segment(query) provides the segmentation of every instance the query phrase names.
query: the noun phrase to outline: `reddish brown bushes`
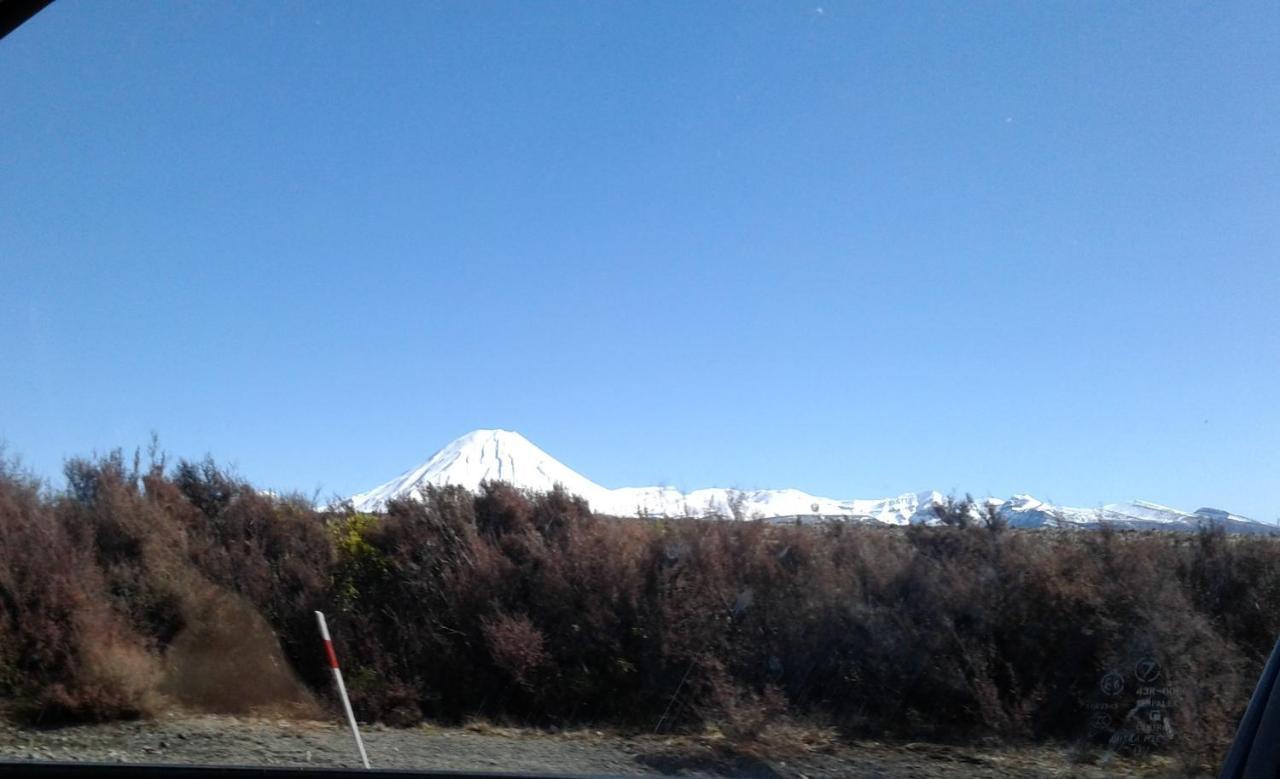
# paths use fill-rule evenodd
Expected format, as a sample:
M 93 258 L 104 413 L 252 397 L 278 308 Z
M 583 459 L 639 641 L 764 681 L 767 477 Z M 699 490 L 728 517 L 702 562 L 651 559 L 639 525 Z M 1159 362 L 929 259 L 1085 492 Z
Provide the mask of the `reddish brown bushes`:
M 359 523 L 359 537 L 370 549 L 339 557 L 338 570 L 356 570 L 364 606 L 346 616 L 355 659 L 376 678 L 415 688 L 425 712 L 444 717 L 507 716 L 530 721 L 601 720 L 667 728 L 712 719 L 729 731 L 747 732 L 781 711 L 818 716 L 859 732 L 949 738 L 984 733 L 1037 738 L 1112 738 L 1133 725 L 1125 719 L 1143 700 L 1131 670 L 1140 660 L 1155 660 L 1178 703 L 1169 705 L 1170 737 L 1184 743 L 1209 732 L 1218 745 L 1227 737 L 1269 641 L 1252 609 L 1228 622 L 1202 605 L 1211 601 L 1230 613 L 1241 608 L 1206 590 L 1206 576 L 1235 582 L 1234 559 L 1280 561 L 1280 548 L 1273 539 L 1220 539 L 1158 534 L 1015 532 L 996 526 L 893 529 L 848 525 L 800 527 L 735 522 L 622 520 L 593 517 L 565 495 L 526 496 L 497 484 L 473 500 L 452 489 L 394 505 L 383 519 Z M 1099 689 L 1103 677 L 1118 668 L 1129 685 L 1112 700 Z M 364 711 L 377 711 L 376 694 L 362 697 Z M 1278 594 L 1263 586 L 1260 594 L 1279 606 Z
M 120 452 L 89 460 L 71 460 L 66 469 L 68 488 L 62 495 L 43 494 L 36 482 L 7 463 L 0 466 L 0 686 L 19 716 L 45 722 L 63 719 L 105 719 L 148 714 L 156 708 L 162 686 L 171 693 L 189 681 L 177 678 L 171 647 L 179 636 L 199 634 L 207 640 L 244 640 L 231 634 L 241 627 L 210 616 L 227 612 L 213 607 L 226 601 L 227 590 L 244 591 L 252 601 L 251 623 L 259 610 L 286 626 L 296 626 L 297 606 L 309 606 L 328 591 L 327 566 L 331 548 L 318 518 L 309 508 L 298 514 L 293 504 L 258 497 L 250 488 L 208 468 L 229 486 L 216 516 L 208 516 L 183 491 L 182 467 L 171 480 L 160 461 L 127 466 Z M 222 674 L 223 695 L 234 696 L 233 684 L 260 687 L 261 674 Z M 321 560 L 296 560 L 286 552 L 305 543 L 309 527 Z M 264 657 L 242 656 L 241 663 L 269 662 L 276 638 L 267 632 Z M 299 668 L 313 669 L 313 657 L 297 651 L 292 659 Z M 274 679 L 290 679 L 293 673 L 285 667 Z M 304 632 L 298 626 L 291 636 L 300 641 Z M 196 672 L 208 676 L 210 665 Z
M 242 481 L 233 479 L 208 460 L 198 464 L 180 462 L 172 479 L 155 478 L 147 484 L 147 497 L 162 508 L 168 522 L 181 528 L 187 540 L 187 557 L 183 562 L 214 586 L 237 594 L 258 609 L 278 633 L 284 655 L 309 685 L 321 688 L 329 679 L 314 637 L 314 610 L 326 609 L 332 601 L 333 545 L 321 517 L 299 496 L 276 497 L 261 494 Z
M 300 500 L 261 495 L 209 462 L 127 468 L 118 455 L 70 464 L 68 493 L 54 497 L 11 466 L 0 470 L 0 685 L 29 715 L 111 717 L 144 713 L 152 703 L 161 662 L 170 670 L 212 618 L 231 593 L 258 611 L 276 632 L 289 665 L 316 691 L 327 694 L 327 679 L 310 612 L 327 611 L 360 715 L 404 723 L 421 718 L 505 717 L 531 723 L 600 722 L 662 730 L 712 722 L 732 737 L 752 738 L 779 716 L 817 717 L 851 732 L 951 739 L 985 733 L 1015 738 L 1091 738 L 1100 743 L 1134 733 L 1134 719 L 1160 700 L 1162 728 L 1151 743 L 1211 754 L 1225 743 L 1280 625 L 1280 541 L 1205 534 L 1018 532 L 989 523 L 899 529 L 840 524 L 800 526 L 730 521 L 629 520 L 593 516 L 584 502 L 560 491 L 531 497 L 505 485 L 488 485 L 475 497 L 456 488 L 429 491 L 422 501 L 395 501 L 384 515 L 319 514 Z M 1139 679 L 1135 669 L 1155 664 L 1159 683 Z
M 482 619 L 482 631 L 491 657 L 495 665 L 507 673 L 514 682 L 525 688 L 532 688 L 531 678 L 535 671 L 547 662 L 548 657 L 544 649 L 544 635 L 526 616 L 512 616 L 502 612 L 493 617 Z
M 44 723 L 72 718 L 112 718 L 136 716 L 150 712 L 158 667 L 137 634 L 130 630 L 119 612 L 113 609 L 107 583 L 96 561 L 95 536 L 70 527 L 51 511 L 38 482 L 9 462 L 0 460 L 0 685 L 18 715 Z

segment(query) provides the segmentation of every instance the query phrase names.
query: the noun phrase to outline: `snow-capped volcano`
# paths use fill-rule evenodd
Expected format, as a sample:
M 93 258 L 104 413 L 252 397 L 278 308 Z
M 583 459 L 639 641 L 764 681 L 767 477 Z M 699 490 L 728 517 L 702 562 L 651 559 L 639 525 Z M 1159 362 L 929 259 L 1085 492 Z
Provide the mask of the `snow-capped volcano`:
M 792 489 L 766 490 L 701 489 L 686 493 L 669 487 L 641 487 L 605 488 L 567 467 L 516 432 L 496 429 L 469 432 L 433 454 L 424 464 L 349 500 L 360 511 L 381 511 L 392 498 L 419 496 L 426 487 L 455 485 L 476 492 L 483 481 L 503 481 L 521 489 L 544 493 L 559 484 L 571 493 L 586 499 L 595 511 L 618 516 L 691 517 L 717 516 L 770 519 L 850 519 L 898 525 L 938 522 L 936 508 L 945 503 L 945 497 L 937 491 L 910 492 L 891 498 L 841 500 L 816 496 Z M 1056 506 L 1025 494 L 1005 500 L 990 498 L 986 503 L 1015 527 L 1092 527 L 1104 522 L 1134 528 L 1157 527 L 1191 529 L 1211 520 L 1238 532 L 1271 532 L 1277 529 L 1218 509 L 1205 508 L 1189 513 L 1143 501 L 1111 504 L 1095 509 Z
M 471 491 L 477 491 L 483 481 L 503 481 L 519 488 L 539 492 L 548 492 L 557 484 L 593 503 L 609 491 L 565 466 L 516 432 L 495 429 L 474 431 L 455 440 L 435 453 L 423 464 L 367 492 L 351 496 L 351 502 L 360 511 L 381 510 L 389 500 L 397 497 L 416 496 L 427 486 L 459 486 Z

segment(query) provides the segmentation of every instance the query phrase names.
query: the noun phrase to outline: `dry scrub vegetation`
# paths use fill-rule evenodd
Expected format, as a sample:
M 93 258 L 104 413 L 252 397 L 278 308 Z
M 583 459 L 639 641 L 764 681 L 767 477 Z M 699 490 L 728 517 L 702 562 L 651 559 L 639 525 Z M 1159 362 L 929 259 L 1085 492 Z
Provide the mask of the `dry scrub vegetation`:
M 168 466 L 154 455 L 145 463 L 116 454 L 68 463 L 66 492 L 53 493 L 12 463 L 0 464 L 0 689 L 13 717 L 42 722 L 146 716 L 168 700 L 219 712 L 276 706 L 305 712 L 329 692 L 311 611 L 327 611 L 358 712 L 394 724 L 482 719 L 547 727 L 590 723 L 650 731 L 713 731 L 738 745 L 790 742 L 797 721 L 817 733 L 876 738 L 1106 741 L 1127 728 L 1153 696 L 1128 671 L 1145 658 L 1158 663 L 1166 719 L 1159 745 L 1210 762 L 1221 754 L 1280 627 L 1280 543 L 1269 538 L 1153 533 L 1012 531 L 1000 526 L 883 528 L 839 523 L 804 526 L 729 521 L 617 519 L 593 515 L 584 502 L 561 492 L 531 496 L 494 483 L 475 495 L 451 487 L 390 505 L 384 516 L 315 511 L 303 498 L 265 496 L 209 461 Z M 1099 683 L 1110 670 L 1127 680 L 1119 692 Z

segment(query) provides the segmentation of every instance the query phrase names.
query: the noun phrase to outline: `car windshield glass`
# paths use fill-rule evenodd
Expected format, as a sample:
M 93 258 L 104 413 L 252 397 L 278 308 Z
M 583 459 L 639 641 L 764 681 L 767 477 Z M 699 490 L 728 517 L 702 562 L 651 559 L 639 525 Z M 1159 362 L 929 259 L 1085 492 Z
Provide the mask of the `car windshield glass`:
M 1276 2 L 583 2 L 0 0 L 0 761 L 346 768 L 606 775 L 847 776 L 1215 775 L 1223 764 L 1280 632 L 1280 11 Z M 1280 737 L 1244 737 L 1238 763 Z

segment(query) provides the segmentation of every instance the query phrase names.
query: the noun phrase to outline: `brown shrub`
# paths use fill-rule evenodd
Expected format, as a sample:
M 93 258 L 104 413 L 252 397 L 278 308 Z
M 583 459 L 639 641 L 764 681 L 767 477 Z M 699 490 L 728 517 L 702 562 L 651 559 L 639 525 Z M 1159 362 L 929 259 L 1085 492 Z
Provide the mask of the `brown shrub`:
M 328 674 L 317 638 L 313 611 L 331 609 L 334 549 L 322 517 L 299 495 L 279 497 L 260 494 L 248 484 L 231 476 L 208 459 L 198 464 L 180 462 L 170 479 L 159 473 L 147 483 L 147 498 L 161 510 L 167 524 L 182 528 L 187 541 L 184 558 L 178 564 L 198 572 L 200 580 L 237 594 L 258 610 L 278 635 L 285 658 L 309 687 L 327 690 Z
M 143 469 L 137 456 L 130 468 L 119 451 L 98 458 L 70 460 L 66 468 L 68 488 L 63 495 L 43 494 L 38 483 L 8 462 L 0 464 L 0 686 L 20 716 L 43 722 L 145 716 L 161 705 L 161 691 L 188 702 L 212 703 L 190 693 L 190 679 L 217 680 L 223 694 L 232 690 L 228 678 L 238 679 L 240 693 L 275 699 L 301 696 L 298 686 L 244 685 L 245 680 L 262 676 L 242 666 L 230 676 L 208 662 L 182 685 L 175 683 L 174 671 L 189 662 L 191 636 L 227 636 L 226 590 L 209 577 L 249 591 L 255 606 L 241 611 L 251 624 L 262 625 L 256 609 L 275 617 L 300 640 L 297 605 L 307 607 L 329 587 L 326 566 L 290 558 L 289 551 L 307 543 L 296 505 L 262 498 L 209 465 L 200 475 L 224 486 L 218 501 L 188 498 L 179 487 L 199 482 L 169 479 L 156 457 Z M 238 635 L 237 652 L 251 633 L 262 651 L 227 659 L 244 663 L 276 661 L 276 638 L 264 626 Z M 315 513 L 306 509 L 318 534 L 322 560 L 331 551 Z M 313 669 L 312 658 L 299 651 L 299 668 Z M 219 510 L 210 518 L 196 506 Z M 232 532 L 250 525 L 258 532 Z M 175 652 L 175 639 L 189 637 Z
M 527 689 L 532 689 L 531 677 L 548 659 L 544 646 L 543 633 L 524 615 L 514 616 L 499 612 L 495 617 L 482 619 L 482 629 L 492 661 L 510 676 L 515 683 Z
M 97 566 L 91 537 L 70 531 L 41 493 L 41 485 L 11 462 L 0 458 L 0 686 L 20 717 L 46 723 L 65 720 L 134 717 L 149 713 L 154 705 L 155 659 L 114 610 L 101 571 Z
M 259 612 L 241 598 L 225 592 L 211 591 L 188 616 L 187 626 L 173 641 L 165 655 L 163 678 L 158 685 L 159 691 L 188 708 L 215 713 L 296 715 L 314 717 L 320 713 L 315 701 L 296 677 L 284 656 L 274 633 Z

